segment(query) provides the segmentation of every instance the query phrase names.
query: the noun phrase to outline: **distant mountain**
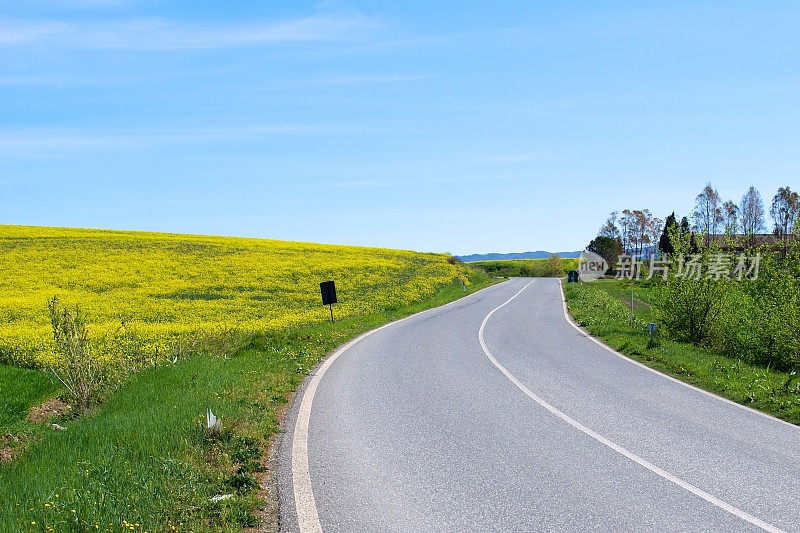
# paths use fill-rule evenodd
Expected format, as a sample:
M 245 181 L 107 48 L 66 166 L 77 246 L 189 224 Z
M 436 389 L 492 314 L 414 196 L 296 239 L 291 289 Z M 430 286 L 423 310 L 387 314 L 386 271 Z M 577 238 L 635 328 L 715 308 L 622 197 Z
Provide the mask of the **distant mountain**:
M 500 253 L 472 254 L 457 257 L 462 261 L 467 262 L 478 261 L 501 260 L 541 259 L 546 258 L 553 254 L 553 252 L 543 251 L 530 251 L 532 252 L 510 253 Z M 581 251 L 575 251 L 573 252 L 556 252 L 556 254 L 563 258 L 576 258 L 581 255 Z

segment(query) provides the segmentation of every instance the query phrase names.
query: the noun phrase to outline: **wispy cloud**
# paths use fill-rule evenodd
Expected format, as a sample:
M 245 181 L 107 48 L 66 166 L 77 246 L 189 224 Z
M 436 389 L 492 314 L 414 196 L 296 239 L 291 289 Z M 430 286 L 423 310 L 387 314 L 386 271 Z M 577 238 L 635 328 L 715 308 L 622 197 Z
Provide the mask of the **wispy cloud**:
M 373 74 L 361 73 L 344 73 L 314 78 L 302 79 L 269 85 L 264 87 L 283 89 L 292 88 L 326 86 L 365 84 L 404 83 L 425 80 L 434 77 L 429 74 L 397 73 L 377 73 Z M 2 84 L 2 79 L 0 79 L 0 84 Z
M 64 130 L 0 130 L 0 151 L 7 151 L 17 153 L 28 150 L 56 151 L 92 149 L 137 149 L 178 142 L 205 141 L 216 141 L 224 139 L 232 139 L 251 138 L 268 135 L 325 131 L 323 127 L 312 125 L 270 125 L 268 126 L 247 126 L 227 128 L 183 130 L 168 132 L 144 132 L 124 134 L 109 134 Z
M 354 189 L 358 190 L 373 189 L 381 189 L 418 186 L 438 185 L 456 183 L 466 183 L 476 181 L 495 183 L 520 180 L 519 176 L 494 174 L 490 175 L 481 174 L 475 175 L 467 175 L 459 174 L 447 176 L 437 176 L 425 175 L 421 177 L 390 177 L 378 179 L 344 180 L 325 183 L 322 185 L 336 189 Z
M 379 26 L 375 20 L 360 15 L 356 16 L 314 16 L 280 22 L 266 22 L 235 26 L 211 25 L 204 26 L 179 24 L 162 19 L 137 19 L 114 22 L 80 22 L 26 21 L 7 19 L 0 21 L 0 46 L 15 46 L 37 44 L 86 49 L 128 49 L 151 50 L 210 49 L 252 46 L 261 44 L 324 41 L 349 41 L 358 40 L 368 31 Z
M 0 76 L 0 86 L 57 86 L 61 87 L 72 86 L 96 85 L 132 84 L 188 77 L 223 75 L 231 72 L 232 68 L 227 66 L 214 69 L 158 71 L 149 70 L 145 72 L 114 75 L 105 75 L 100 73 L 82 74 L 69 72 L 64 74 L 46 73 L 48 74 L 14 75 Z
M 470 159 L 476 164 L 497 165 L 506 165 L 545 161 L 551 159 L 550 154 L 532 153 L 495 153 L 491 154 L 477 154 Z
M 345 75 L 335 76 L 307 82 L 308 85 L 328 85 L 345 84 L 368 83 L 382 83 L 407 82 L 423 80 L 431 78 L 431 75 L 423 74 L 347 74 Z
M 86 9 L 109 8 L 113 8 L 125 6 L 136 3 L 136 0 L 28 0 L 29 5 L 73 9 Z

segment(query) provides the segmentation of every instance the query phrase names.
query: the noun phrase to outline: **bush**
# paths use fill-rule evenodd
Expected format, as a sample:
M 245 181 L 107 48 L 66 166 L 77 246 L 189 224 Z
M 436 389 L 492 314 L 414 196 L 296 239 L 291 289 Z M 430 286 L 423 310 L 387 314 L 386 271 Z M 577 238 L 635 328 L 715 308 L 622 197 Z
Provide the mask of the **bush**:
M 557 254 L 551 254 L 547 259 L 544 266 L 545 270 L 545 277 L 560 277 L 564 275 L 564 263 L 561 259 Z
M 90 329 L 82 309 L 76 305 L 74 311 L 62 308 L 58 299 L 54 297 L 48 304 L 49 317 L 52 327 L 57 359 L 47 365 L 50 374 L 63 385 L 70 400 L 79 412 L 87 408 L 100 391 L 111 389 L 122 384 L 127 377 L 142 368 L 145 364 L 143 345 L 134 331 L 122 323 L 116 330 L 99 338 L 92 338 L 89 333 Z
M 800 282 L 791 272 L 791 265 L 785 260 L 778 260 L 777 256 L 764 255 L 762 261 L 758 279 L 734 284 L 722 302 L 720 314 L 713 328 L 713 343 L 717 349 L 728 355 L 742 358 L 750 362 L 783 370 L 798 366 L 800 362 Z
M 50 372 L 65 388 L 73 404 L 80 410 L 84 409 L 88 406 L 91 396 L 100 384 L 103 378 L 103 371 L 102 366 L 98 360 L 92 357 L 89 338 L 89 328 L 79 307 L 76 307 L 74 312 L 60 307 L 59 300 L 54 297 L 48 304 L 48 309 L 53 330 L 56 352 L 60 358 L 53 364 L 48 365 Z
M 748 257 L 760 252 L 758 275 L 749 279 L 723 278 L 718 280 L 678 278 L 672 276 L 665 282 L 659 283 L 658 314 L 668 333 L 675 339 L 710 346 L 723 354 L 757 364 L 783 370 L 800 367 L 800 248 L 793 249 L 787 254 L 765 247 L 759 250 L 749 250 L 745 252 Z M 690 254 L 691 242 L 676 233 L 673 238 L 678 253 Z M 701 252 L 707 258 L 708 254 L 720 252 L 713 248 Z
M 697 344 L 702 343 L 710 335 L 712 327 L 722 308 L 722 300 L 725 293 L 727 282 L 708 279 L 694 280 L 671 277 L 663 285 L 659 293 L 658 317 L 670 334 L 678 340 L 687 341 Z

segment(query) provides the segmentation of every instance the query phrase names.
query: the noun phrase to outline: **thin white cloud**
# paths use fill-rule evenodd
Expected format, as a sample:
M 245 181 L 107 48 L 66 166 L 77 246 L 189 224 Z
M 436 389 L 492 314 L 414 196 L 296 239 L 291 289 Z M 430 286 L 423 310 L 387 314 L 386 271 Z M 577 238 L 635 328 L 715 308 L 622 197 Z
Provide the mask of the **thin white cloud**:
M 494 154 L 483 154 L 472 157 L 472 161 L 477 164 L 500 165 L 526 163 L 550 160 L 551 156 L 539 153 L 496 153 Z
M 362 16 L 337 17 L 327 16 L 312 16 L 293 20 L 275 23 L 258 23 L 234 26 L 207 26 L 178 24 L 161 19 L 139 19 L 116 22 L 98 22 L 72 23 L 41 21 L 0 20 L 0 46 L 42 44 L 60 47 L 96 49 L 180 50 L 185 49 L 209 49 L 251 46 L 262 44 L 325 41 L 355 41 L 379 24 L 373 20 Z
M 19 44 L 33 43 L 39 41 L 47 39 L 53 36 L 67 34 L 70 30 L 69 25 L 57 22 L 27 22 L 23 23 L 19 22 L 0 21 L 0 45 Z
M 248 126 L 214 129 L 204 129 L 199 127 L 195 129 L 172 132 L 149 132 L 125 134 L 110 134 L 106 135 L 71 131 L 37 130 L 0 131 L 0 150 L 15 153 L 28 150 L 58 151 L 92 149 L 137 149 L 177 142 L 186 142 L 258 137 L 267 135 L 297 133 L 306 133 L 325 130 L 321 127 L 310 125 L 272 125 L 270 126 Z
M 477 181 L 482 181 L 495 183 L 502 182 L 514 181 L 520 178 L 514 175 L 500 175 L 496 174 L 488 175 L 466 175 L 462 174 L 446 176 L 432 176 L 427 174 L 423 177 L 412 178 L 410 177 L 389 177 L 381 179 L 346 180 L 323 183 L 322 186 L 338 189 L 378 189 L 404 187 L 422 185 L 437 185 L 453 183 L 462 183 Z M 320 186 L 315 183 L 315 187 Z
M 382 83 L 407 82 L 423 80 L 431 78 L 431 75 L 423 74 L 347 74 L 308 82 L 309 85 L 324 85 L 347 84 L 372 83 Z
M 92 75 L 81 76 L 75 75 L 34 75 L 0 76 L 0 86 L 23 86 L 27 85 L 50 86 L 68 86 L 136 83 L 161 79 L 178 78 L 183 77 L 219 74 L 227 72 L 229 68 L 203 71 L 176 71 L 112 76 Z M 426 74 L 382 74 L 366 75 L 344 75 L 314 80 L 308 80 L 272 85 L 268 88 L 287 88 L 332 85 L 361 84 L 398 83 L 426 80 L 434 77 Z
M 109 8 L 114 8 L 126 6 L 136 3 L 136 0 L 28 0 L 29 4 L 36 7 L 40 6 L 70 9 L 86 9 Z
M 70 86 L 93 85 L 128 84 L 187 77 L 218 75 L 230 72 L 232 68 L 222 68 L 203 70 L 175 70 L 155 72 L 151 71 L 133 74 L 105 75 L 92 73 L 83 75 L 74 73 L 66 74 L 18 75 L 0 76 L 0 86 L 23 86 L 27 85 L 38 86 Z
M 434 76 L 427 74 L 395 73 L 371 74 L 348 73 L 316 78 L 304 79 L 282 83 L 272 84 L 264 88 L 279 89 L 322 86 L 337 85 L 372 84 L 395 83 L 404 83 L 424 80 L 432 78 Z M 0 78 L 0 85 L 2 81 Z

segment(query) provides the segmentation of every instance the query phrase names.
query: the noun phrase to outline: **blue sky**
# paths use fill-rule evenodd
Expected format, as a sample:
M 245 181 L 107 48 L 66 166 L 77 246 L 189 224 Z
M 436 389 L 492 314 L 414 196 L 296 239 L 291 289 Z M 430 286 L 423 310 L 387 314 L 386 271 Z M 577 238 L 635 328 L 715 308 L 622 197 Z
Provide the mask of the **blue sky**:
M 797 187 L 800 168 L 800 3 L 760 1 L 688 2 L 429 2 L 250 2 L 121 0 L 0 0 L 0 223 L 88 227 L 232 235 L 468 253 L 472 252 L 582 249 L 612 209 L 649 208 L 662 219 L 673 210 L 685 215 L 705 181 L 712 181 L 723 197 L 737 200 L 754 183 L 768 202 L 779 185 Z

